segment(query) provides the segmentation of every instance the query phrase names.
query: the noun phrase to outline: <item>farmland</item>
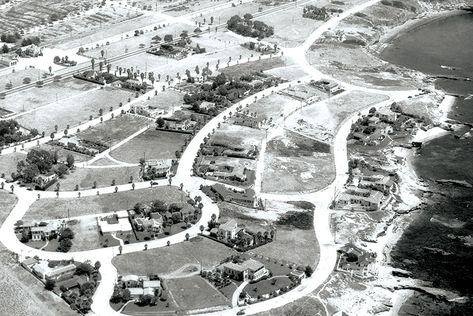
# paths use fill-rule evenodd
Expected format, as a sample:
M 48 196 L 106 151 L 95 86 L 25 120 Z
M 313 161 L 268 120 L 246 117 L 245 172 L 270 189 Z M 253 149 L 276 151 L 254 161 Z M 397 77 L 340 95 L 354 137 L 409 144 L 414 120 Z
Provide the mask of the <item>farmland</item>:
M 176 158 L 175 152 L 181 149 L 185 141 L 190 136 L 187 134 L 156 130 L 153 126 L 149 129 L 118 148 L 112 151 L 110 155 L 117 160 L 130 163 L 138 163 L 139 159 L 145 157 L 145 159 L 172 159 Z
M 79 133 L 76 136 L 82 140 L 95 143 L 103 143 L 112 146 L 118 143 L 124 139 L 150 124 L 149 120 L 136 116 L 125 114 L 90 128 Z
M 33 203 L 28 211 L 25 215 L 25 220 L 54 219 L 66 217 L 69 209 L 69 216 L 74 217 L 93 214 L 106 213 L 131 208 L 138 202 L 146 203 L 154 200 L 159 199 L 165 202 L 177 202 L 184 201 L 188 198 L 177 187 L 171 186 L 163 186 L 133 191 L 127 191 L 110 194 L 106 194 L 98 196 L 91 196 L 78 198 L 52 199 L 41 199 Z
M 24 115 L 18 118 L 19 123 L 28 128 L 35 128 L 39 131 L 45 131 L 47 135 L 54 131 L 55 124 L 59 126 L 59 130 L 64 130 L 69 125 L 72 127 L 88 121 L 90 115 L 97 117 L 100 108 L 106 112 L 111 105 L 117 108 L 120 102 L 126 103 L 129 97 L 133 98 L 135 96 L 129 91 L 107 87 L 102 89 L 90 91 L 87 93 L 77 96 L 77 95 L 67 100 L 62 100 L 44 107 L 40 111 L 36 111 Z
M 100 88 L 95 84 L 80 80 L 71 78 L 52 83 L 40 88 L 34 88 L 33 93 L 16 94 L 8 95 L 4 100 L 0 100 L 0 107 L 1 107 L 16 113 L 27 111 L 50 104 L 53 106 L 55 102 L 64 102 L 68 99 L 74 98 L 83 93 L 95 89 Z M 32 80 L 36 79 L 34 76 Z

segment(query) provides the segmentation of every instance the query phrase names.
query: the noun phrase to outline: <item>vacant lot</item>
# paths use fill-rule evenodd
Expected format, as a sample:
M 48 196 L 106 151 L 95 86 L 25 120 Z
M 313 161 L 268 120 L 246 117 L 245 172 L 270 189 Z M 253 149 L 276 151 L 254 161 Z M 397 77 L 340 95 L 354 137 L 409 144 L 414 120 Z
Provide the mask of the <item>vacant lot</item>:
M 200 267 L 200 263 L 204 269 L 210 269 L 235 252 L 228 247 L 204 237 L 192 238 L 189 242 L 184 242 L 161 248 L 152 249 L 141 253 L 139 257 L 134 254 L 125 254 L 114 258 L 113 263 L 117 269 L 119 274 L 125 275 L 130 274 L 142 275 L 155 274 L 159 275 L 172 273 L 186 265 L 196 265 Z
M 139 159 L 145 157 L 145 159 L 169 159 L 176 158 L 175 152 L 181 149 L 184 144 L 184 141 L 190 137 L 189 134 L 169 132 L 156 130 L 153 126 L 145 132 L 111 152 L 112 157 L 120 161 L 131 163 L 138 163 Z
M 292 81 L 296 79 L 300 79 L 308 74 L 304 71 L 304 69 L 297 65 L 289 65 L 285 66 L 271 69 L 265 71 L 265 73 L 290 81 Z
M 11 175 L 12 171 L 16 173 L 17 169 L 17 163 L 21 160 L 22 160 L 26 159 L 26 155 L 21 153 L 10 153 L 12 154 L 1 155 L 0 158 L 0 174 L 5 173 L 5 175 L 7 179 L 11 179 L 10 175 Z
M 11 210 L 14 206 L 16 203 L 17 199 L 15 195 L 8 193 L 5 191 L 1 190 L 0 193 L 0 225 L 2 224 L 4 220 L 9 214 Z
M 305 107 L 300 111 L 295 112 L 286 119 L 286 128 L 294 130 L 302 134 L 327 142 L 331 142 L 339 126 L 349 115 L 383 101 L 387 100 L 387 96 L 358 91 L 347 92 L 334 96 L 326 101 L 314 103 Z
M 206 52 L 210 52 L 218 50 L 225 49 L 231 50 L 236 47 L 246 42 L 247 41 L 243 38 L 236 36 L 232 32 L 224 31 L 218 30 L 220 31 L 214 32 L 207 33 L 209 32 L 202 33 L 199 37 L 192 38 L 194 43 L 198 43 L 201 47 L 206 49 Z
M 213 144 L 233 146 L 240 146 L 246 148 L 250 148 L 253 146 L 261 147 L 261 143 L 265 136 L 265 132 L 260 130 L 238 125 L 232 125 L 223 123 L 220 128 L 216 130 L 215 134 L 211 138 L 210 143 Z
M 128 115 L 125 114 L 101 124 L 95 126 L 76 134 L 81 139 L 87 141 L 106 144 L 111 147 L 131 135 L 150 124 L 151 122 L 144 118 L 138 116 Z
M 186 201 L 187 197 L 177 187 L 171 186 L 162 186 L 153 188 L 131 191 L 127 191 L 96 196 L 92 196 L 77 198 L 58 199 L 54 198 L 46 199 L 41 199 L 33 203 L 28 211 L 25 215 L 25 219 L 29 220 L 50 219 L 54 219 L 67 217 L 68 209 L 70 217 L 75 217 L 85 215 L 104 213 L 132 208 L 137 202 L 146 203 L 158 199 L 167 202 L 175 202 Z
M 56 124 L 60 130 L 64 130 L 69 125 L 72 127 L 88 121 L 90 114 L 97 118 L 100 108 L 106 113 L 112 105 L 116 109 L 120 102 L 126 103 L 129 98 L 134 98 L 134 94 L 129 91 L 107 87 L 102 89 L 90 91 L 87 93 L 73 97 L 67 100 L 58 101 L 57 103 L 50 104 L 37 111 L 25 115 L 18 118 L 18 122 L 28 128 L 35 128 L 40 132 L 45 131 L 47 136 L 53 131 Z
M 221 70 L 225 75 L 233 77 L 239 77 L 256 72 L 260 72 L 270 70 L 275 68 L 282 67 L 286 65 L 284 60 L 280 57 L 274 57 L 272 58 L 259 60 L 257 61 L 246 62 L 248 59 L 242 59 L 242 64 L 238 65 L 231 66 Z M 249 49 L 247 55 L 253 53 Z
M 35 87 L 25 93 L 17 93 L 6 96 L 5 100 L 0 100 L 0 107 L 6 108 L 6 109 L 17 113 L 31 110 L 45 105 L 50 104 L 54 107 L 54 103 L 57 102 L 65 101 L 93 89 L 99 89 L 98 85 L 82 80 L 71 78 L 45 85 L 44 87 L 40 88 Z M 37 75 L 31 78 L 33 80 L 37 80 Z
M 147 107 L 158 110 L 158 114 L 159 113 L 163 115 L 179 110 L 184 102 L 183 100 L 184 94 L 174 89 L 170 88 L 163 92 L 161 92 L 156 96 L 152 97 L 150 100 L 146 100 L 139 103 L 137 103 L 145 108 Z
M 278 121 L 283 117 L 300 107 L 300 102 L 288 96 L 276 93 L 275 93 L 257 101 L 246 108 L 251 114 L 256 115 L 256 118 L 261 121 L 266 120 Z
M 187 278 L 170 279 L 166 281 L 166 285 L 178 307 L 179 310 L 190 310 L 206 308 L 217 306 L 224 306 L 230 304 L 230 301 L 221 293 L 204 279 L 199 276 L 195 276 Z
M 58 181 L 60 184 L 61 191 L 70 191 L 75 190 L 77 184 L 80 190 L 89 189 L 93 188 L 94 182 L 96 182 L 97 188 L 111 186 L 114 179 L 116 185 L 126 184 L 130 182 L 130 177 L 133 177 L 134 181 L 139 180 L 139 173 L 140 167 L 119 167 L 98 169 L 84 168 L 77 168 L 68 175 Z M 47 190 L 54 190 L 56 186 L 52 186 Z
M 4 91 L 7 90 L 5 87 L 6 84 L 11 82 L 14 88 L 15 87 L 23 84 L 24 77 L 25 78 L 29 78 L 33 80 L 38 78 L 39 76 L 41 77 L 45 72 L 41 70 L 37 69 L 29 68 L 27 69 L 21 70 L 13 72 L 14 73 L 2 74 L 0 77 L 0 91 Z

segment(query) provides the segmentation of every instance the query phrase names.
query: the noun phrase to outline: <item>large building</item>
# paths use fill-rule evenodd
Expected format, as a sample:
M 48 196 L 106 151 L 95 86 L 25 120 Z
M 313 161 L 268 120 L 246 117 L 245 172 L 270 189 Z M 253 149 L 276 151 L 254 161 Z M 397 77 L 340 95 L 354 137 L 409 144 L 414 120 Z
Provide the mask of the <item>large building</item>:
M 240 263 L 227 262 L 217 267 L 218 270 L 225 275 L 226 275 L 233 279 L 240 281 L 256 281 L 260 279 L 265 276 L 269 275 L 269 271 L 265 268 L 264 264 L 256 260 L 252 259 L 248 259 Z

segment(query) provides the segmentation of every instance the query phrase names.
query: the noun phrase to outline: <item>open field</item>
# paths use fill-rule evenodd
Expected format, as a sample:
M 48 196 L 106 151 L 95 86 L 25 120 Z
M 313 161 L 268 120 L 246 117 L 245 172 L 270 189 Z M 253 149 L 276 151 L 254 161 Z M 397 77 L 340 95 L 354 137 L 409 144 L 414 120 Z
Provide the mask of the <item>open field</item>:
M 111 58 L 125 53 L 134 51 L 140 49 L 140 46 L 143 45 L 147 48 L 151 46 L 151 41 L 154 36 L 159 35 L 162 39 L 167 34 L 171 34 L 175 38 L 179 38 L 180 33 L 185 30 L 189 32 L 189 33 L 193 31 L 192 27 L 186 24 L 176 23 L 154 31 L 146 32 L 138 36 L 132 36 L 121 40 L 116 42 L 113 42 L 108 45 L 103 46 L 89 50 L 84 53 L 85 56 L 98 59 L 101 58 L 101 51 L 103 50 L 105 53 L 104 58 Z
M 17 165 L 20 160 L 22 160 L 26 159 L 26 155 L 22 153 L 11 153 L 9 154 L 0 156 L 0 174 L 4 172 L 7 179 L 11 179 L 11 173 L 17 171 Z
M 0 225 L 2 224 L 4 220 L 9 214 L 11 210 L 14 206 L 15 205 L 17 200 L 16 196 L 6 192 L 6 191 L 1 190 L 0 193 Z
M 114 179 L 117 186 L 118 185 L 125 184 L 130 182 L 130 176 L 132 176 L 135 181 L 139 179 L 139 173 L 140 167 L 117 167 L 115 168 L 96 169 L 84 168 L 77 168 L 64 177 L 65 178 L 59 180 L 61 190 L 66 191 L 70 191 L 75 190 L 76 185 L 79 185 L 79 190 L 89 189 L 93 188 L 94 181 L 97 185 L 97 188 L 111 186 Z M 55 185 L 48 188 L 49 191 L 55 190 Z
M 58 199 L 54 198 L 46 199 L 41 199 L 33 203 L 24 217 L 27 220 L 54 219 L 67 217 L 67 210 L 69 210 L 69 216 L 74 217 L 86 215 L 111 212 L 131 208 L 138 202 L 145 203 L 158 199 L 167 202 L 175 202 L 186 201 L 187 197 L 177 187 L 171 186 L 162 186 L 145 189 L 107 194 L 96 196 L 92 196 L 77 198 L 70 198 Z
M 166 285 L 178 307 L 179 310 L 190 310 L 206 308 L 217 306 L 222 306 L 230 304 L 230 301 L 221 293 L 203 278 L 199 276 L 192 276 L 194 277 L 172 279 L 166 280 Z
M 317 102 L 305 107 L 300 111 L 295 112 L 286 119 L 286 128 L 296 131 L 304 135 L 326 142 L 331 142 L 338 127 L 349 114 L 383 101 L 387 100 L 386 96 L 358 91 L 353 91 L 338 96 L 334 96 L 325 103 Z
M 251 146 L 255 146 L 260 147 L 261 143 L 265 136 L 265 132 L 260 130 L 255 129 L 243 126 L 236 125 L 232 125 L 224 123 L 221 127 L 216 130 L 215 134 L 211 136 L 210 143 L 213 144 L 223 144 L 231 146 L 241 146 L 245 148 L 250 148 Z
M 38 111 L 32 112 L 18 118 L 17 121 L 22 125 L 28 128 L 35 128 L 40 132 L 45 131 L 47 135 L 54 131 L 54 127 L 57 123 L 59 130 L 64 130 L 69 125 L 72 127 L 89 120 L 90 114 L 97 118 L 100 107 L 104 112 L 108 111 L 110 106 L 117 108 L 120 102 L 126 103 L 129 97 L 133 99 L 135 95 L 130 91 L 108 87 L 102 89 L 90 91 L 87 93 L 73 97 L 67 100 L 58 101 L 57 103 L 50 104 Z
M 153 127 L 150 127 L 147 131 L 143 133 L 111 152 L 112 157 L 120 161 L 131 163 L 138 163 L 139 159 L 145 157 L 145 159 L 172 159 L 176 158 L 175 153 L 178 149 L 179 151 L 184 144 L 184 141 L 190 136 L 189 134 L 161 131 L 157 130 Z
M 193 43 L 199 43 L 200 47 L 205 48 L 207 52 L 210 52 L 218 50 L 227 49 L 231 50 L 232 48 L 240 45 L 246 42 L 243 38 L 234 35 L 234 33 L 222 30 L 218 30 L 217 32 L 213 31 L 209 33 L 210 32 L 204 32 L 197 37 L 192 38 Z
M 112 146 L 142 129 L 151 123 L 150 121 L 144 118 L 137 116 L 125 114 L 126 115 L 121 115 L 111 120 L 106 121 L 106 122 L 87 129 L 75 135 L 82 140 L 98 143 L 108 144 L 108 146 Z
M 6 84 L 11 82 L 13 87 L 19 86 L 23 84 L 23 80 L 26 78 L 31 78 L 32 81 L 38 78 L 38 77 L 42 78 L 42 76 L 45 72 L 39 69 L 29 68 L 27 69 L 17 70 L 14 72 L 0 75 L 0 91 L 4 91 L 8 89 L 6 89 Z M 5 104 L 1 100 L 1 104 Z
M 270 69 L 271 70 L 266 70 L 265 73 L 272 75 L 276 77 L 279 77 L 286 80 L 291 81 L 295 80 L 307 75 L 305 71 L 300 67 L 301 66 L 288 64 L 289 65 L 281 67 Z
M 303 43 L 307 36 L 323 23 L 323 21 L 319 21 L 302 17 L 303 13 L 303 6 L 298 6 L 296 7 L 292 6 L 291 7 L 279 12 L 273 13 L 256 19 L 274 27 L 274 35 L 269 38 L 265 39 L 269 42 L 277 44 L 286 47 L 295 47 Z M 325 3 L 329 2 L 325 0 L 323 1 L 314 1 L 307 4 L 314 4 L 321 8 Z
M 246 168 L 250 170 L 255 170 L 256 168 L 256 160 L 242 158 L 238 158 L 221 156 L 204 156 L 202 160 L 202 165 L 206 165 L 211 164 L 214 166 L 223 166 L 221 167 L 227 166 L 235 168 L 240 166 Z
M 170 88 L 163 92 L 161 92 L 156 96 L 153 97 L 149 100 L 142 101 L 136 104 L 145 108 L 148 107 L 155 109 L 163 115 L 177 111 L 181 107 L 184 102 L 183 100 L 184 94 L 174 89 Z
M 30 110 L 49 104 L 53 107 L 56 101 L 61 102 L 82 94 L 93 89 L 99 89 L 98 85 L 82 80 L 71 78 L 45 85 L 41 88 L 36 87 L 25 93 L 17 93 L 6 96 L 5 100 L 0 100 L 0 107 L 6 108 L 6 109 L 17 113 Z M 36 77 L 31 77 L 33 81 L 37 79 Z
M 205 17 L 207 23 L 209 23 L 212 16 L 214 17 L 214 24 L 227 23 L 225 22 L 233 16 L 238 15 L 243 16 L 244 14 L 249 13 L 253 14 L 257 13 L 260 6 L 264 10 L 272 7 L 261 4 L 256 2 L 250 2 L 241 4 L 237 4 L 235 7 L 231 7 L 219 10 L 215 12 L 211 12 L 207 14 L 203 14 L 202 16 L 196 17 L 192 20 L 203 23 Z M 208 27 L 203 25 L 202 29 L 206 29 Z
M 244 63 L 239 65 L 235 65 L 222 69 L 222 71 L 225 75 L 233 77 L 238 77 L 255 72 L 267 71 L 276 68 L 282 67 L 286 65 L 284 57 L 274 57 L 272 58 L 259 60 L 257 61 L 246 62 L 245 58 L 242 58 Z M 248 54 L 255 53 L 250 50 L 246 50 L 247 52 L 246 56 L 249 57 Z
M 252 114 L 256 114 L 256 118 L 261 121 L 266 120 L 270 120 L 277 121 L 283 116 L 287 115 L 295 110 L 300 107 L 300 102 L 286 95 L 275 93 L 257 101 L 258 102 L 250 104 L 247 108 Z
M 61 49 L 65 49 L 78 48 L 83 45 L 103 40 L 104 44 L 106 38 L 119 35 L 128 32 L 132 32 L 136 29 L 165 21 L 162 18 L 154 15 L 147 14 L 143 14 L 132 9 L 115 7 L 113 8 L 103 8 L 93 14 L 88 14 L 76 17 L 66 22 L 54 27 L 48 28 L 46 41 Z
M 219 264 L 222 260 L 236 252 L 224 245 L 204 237 L 198 237 L 190 240 L 190 241 L 172 245 L 168 247 L 147 250 L 138 256 L 134 254 L 125 254 L 114 258 L 113 263 L 117 269 L 119 274 L 125 275 L 130 274 L 142 275 L 155 274 L 161 275 L 171 273 L 189 264 L 199 266 L 202 264 L 203 269 L 209 269 Z

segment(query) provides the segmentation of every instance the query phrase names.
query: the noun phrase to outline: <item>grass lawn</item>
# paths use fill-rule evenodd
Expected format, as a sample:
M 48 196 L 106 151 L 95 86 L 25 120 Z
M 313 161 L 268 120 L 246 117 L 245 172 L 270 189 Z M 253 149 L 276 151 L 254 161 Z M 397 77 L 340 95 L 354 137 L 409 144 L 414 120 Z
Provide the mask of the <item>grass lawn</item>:
M 239 77 L 243 75 L 248 74 L 255 72 L 259 72 L 269 70 L 271 69 L 285 66 L 284 60 L 280 57 L 273 57 L 273 58 L 258 60 L 260 61 L 255 61 L 247 62 L 243 58 L 244 63 L 239 65 L 235 65 L 221 70 L 225 75 L 233 77 Z M 251 56 L 251 52 L 249 49 L 248 51 Z
M 0 77 L 0 92 L 6 90 L 5 85 L 10 82 L 12 83 L 13 87 L 19 86 L 23 84 L 24 77 L 25 78 L 30 78 L 33 80 L 37 79 L 39 75 L 41 77 L 43 73 L 47 73 L 46 72 L 41 70 L 32 68 L 28 68 L 28 69 L 21 70 L 6 74 L 2 74 Z
M 21 160 L 22 160 L 26 159 L 26 155 L 21 153 L 9 153 L 11 154 L 1 155 L 0 158 L 0 174 L 5 173 L 6 178 L 11 180 L 10 176 L 12 172 L 17 172 L 17 163 Z
M 3 223 L 4 219 L 8 216 L 15 205 L 17 201 L 17 199 L 15 195 L 8 193 L 7 192 L 2 190 L 1 192 L 0 190 L 0 225 Z
M 96 196 L 92 196 L 77 198 L 73 198 L 55 199 L 57 198 L 42 199 L 35 201 L 25 215 L 24 220 L 42 220 L 63 218 L 67 217 L 67 211 L 69 210 L 70 217 L 111 212 L 127 209 L 132 207 L 138 202 L 146 203 L 158 199 L 168 203 L 177 202 L 185 201 L 187 197 L 177 187 L 171 186 L 160 186 L 151 188 L 131 191 L 127 191 Z
M 56 101 L 66 100 L 74 97 L 75 96 L 99 87 L 97 85 L 86 81 L 73 78 L 69 78 L 61 81 L 45 85 L 41 88 L 33 88 L 24 93 L 16 93 L 11 95 L 7 95 L 5 99 L 0 101 L 0 106 L 9 110 L 17 113 L 34 109 L 44 105 L 50 104 L 54 105 Z M 33 80 L 37 79 L 36 76 L 31 79 Z
M 147 131 L 141 134 L 110 153 L 112 157 L 120 161 L 131 163 L 138 163 L 140 158 L 146 157 L 146 159 L 172 159 L 176 158 L 175 153 L 178 149 L 179 151 L 184 144 L 184 140 L 192 135 L 187 134 L 155 130 L 155 127 L 150 127 Z
M 275 277 L 257 282 L 252 284 L 245 285 L 244 291 L 252 297 L 256 298 L 260 295 L 269 294 L 276 290 L 283 288 L 292 284 L 291 280 L 285 276 L 281 276 L 279 277 Z
M 139 171 L 140 167 L 116 167 L 112 168 L 97 169 L 83 168 L 77 168 L 69 173 L 70 174 L 59 180 L 61 190 L 66 191 L 70 191 L 75 190 L 77 184 L 80 190 L 93 188 L 94 182 L 97 184 L 97 188 L 111 186 L 114 179 L 116 184 L 116 185 L 125 184 L 130 182 L 130 176 L 132 176 L 135 181 L 139 179 Z M 56 189 L 55 185 L 48 188 L 51 191 Z
M 141 275 L 156 274 L 160 275 L 164 274 L 168 274 L 177 270 L 188 264 L 196 265 L 200 268 L 200 263 L 204 269 L 210 269 L 217 265 L 224 259 L 236 252 L 222 244 L 213 241 L 204 237 L 196 237 L 187 242 L 180 243 L 167 247 L 152 249 L 143 252 L 138 256 L 135 254 L 126 254 L 115 257 L 112 262 L 117 269 L 119 274 L 124 275 L 132 274 Z
M 228 305 L 230 302 L 226 297 L 204 279 L 199 276 L 195 276 L 187 278 L 170 279 L 166 281 L 166 285 L 179 310 L 191 310 L 211 307 Z
M 137 116 L 124 114 L 126 115 L 121 115 L 113 119 L 106 122 L 87 129 L 77 134 L 80 139 L 97 143 L 102 143 L 113 146 L 134 133 L 150 124 L 151 122 L 144 118 Z
M 56 103 L 50 104 L 40 110 L 32 112 L 18 118 L 18 122 L 28 128 L 35 128 L 40 132 L 45 131 L 47 136 L 54 131 L 54 127 L 57 123 L 59 130 L 64 130 L 69 125 L 72 127 L 88 121 L 91 114 L 96 118 L 101 107 L 106 113 L 112 105 L 116 109 L 120 102 L 126 103 L 129 98 L 134 99 L 134 94 L 130 91 L 108 87 L 104 87 L 106 88 L 90 91 L 84 94 L 73 97 L 67 100 L 63 100 Z

